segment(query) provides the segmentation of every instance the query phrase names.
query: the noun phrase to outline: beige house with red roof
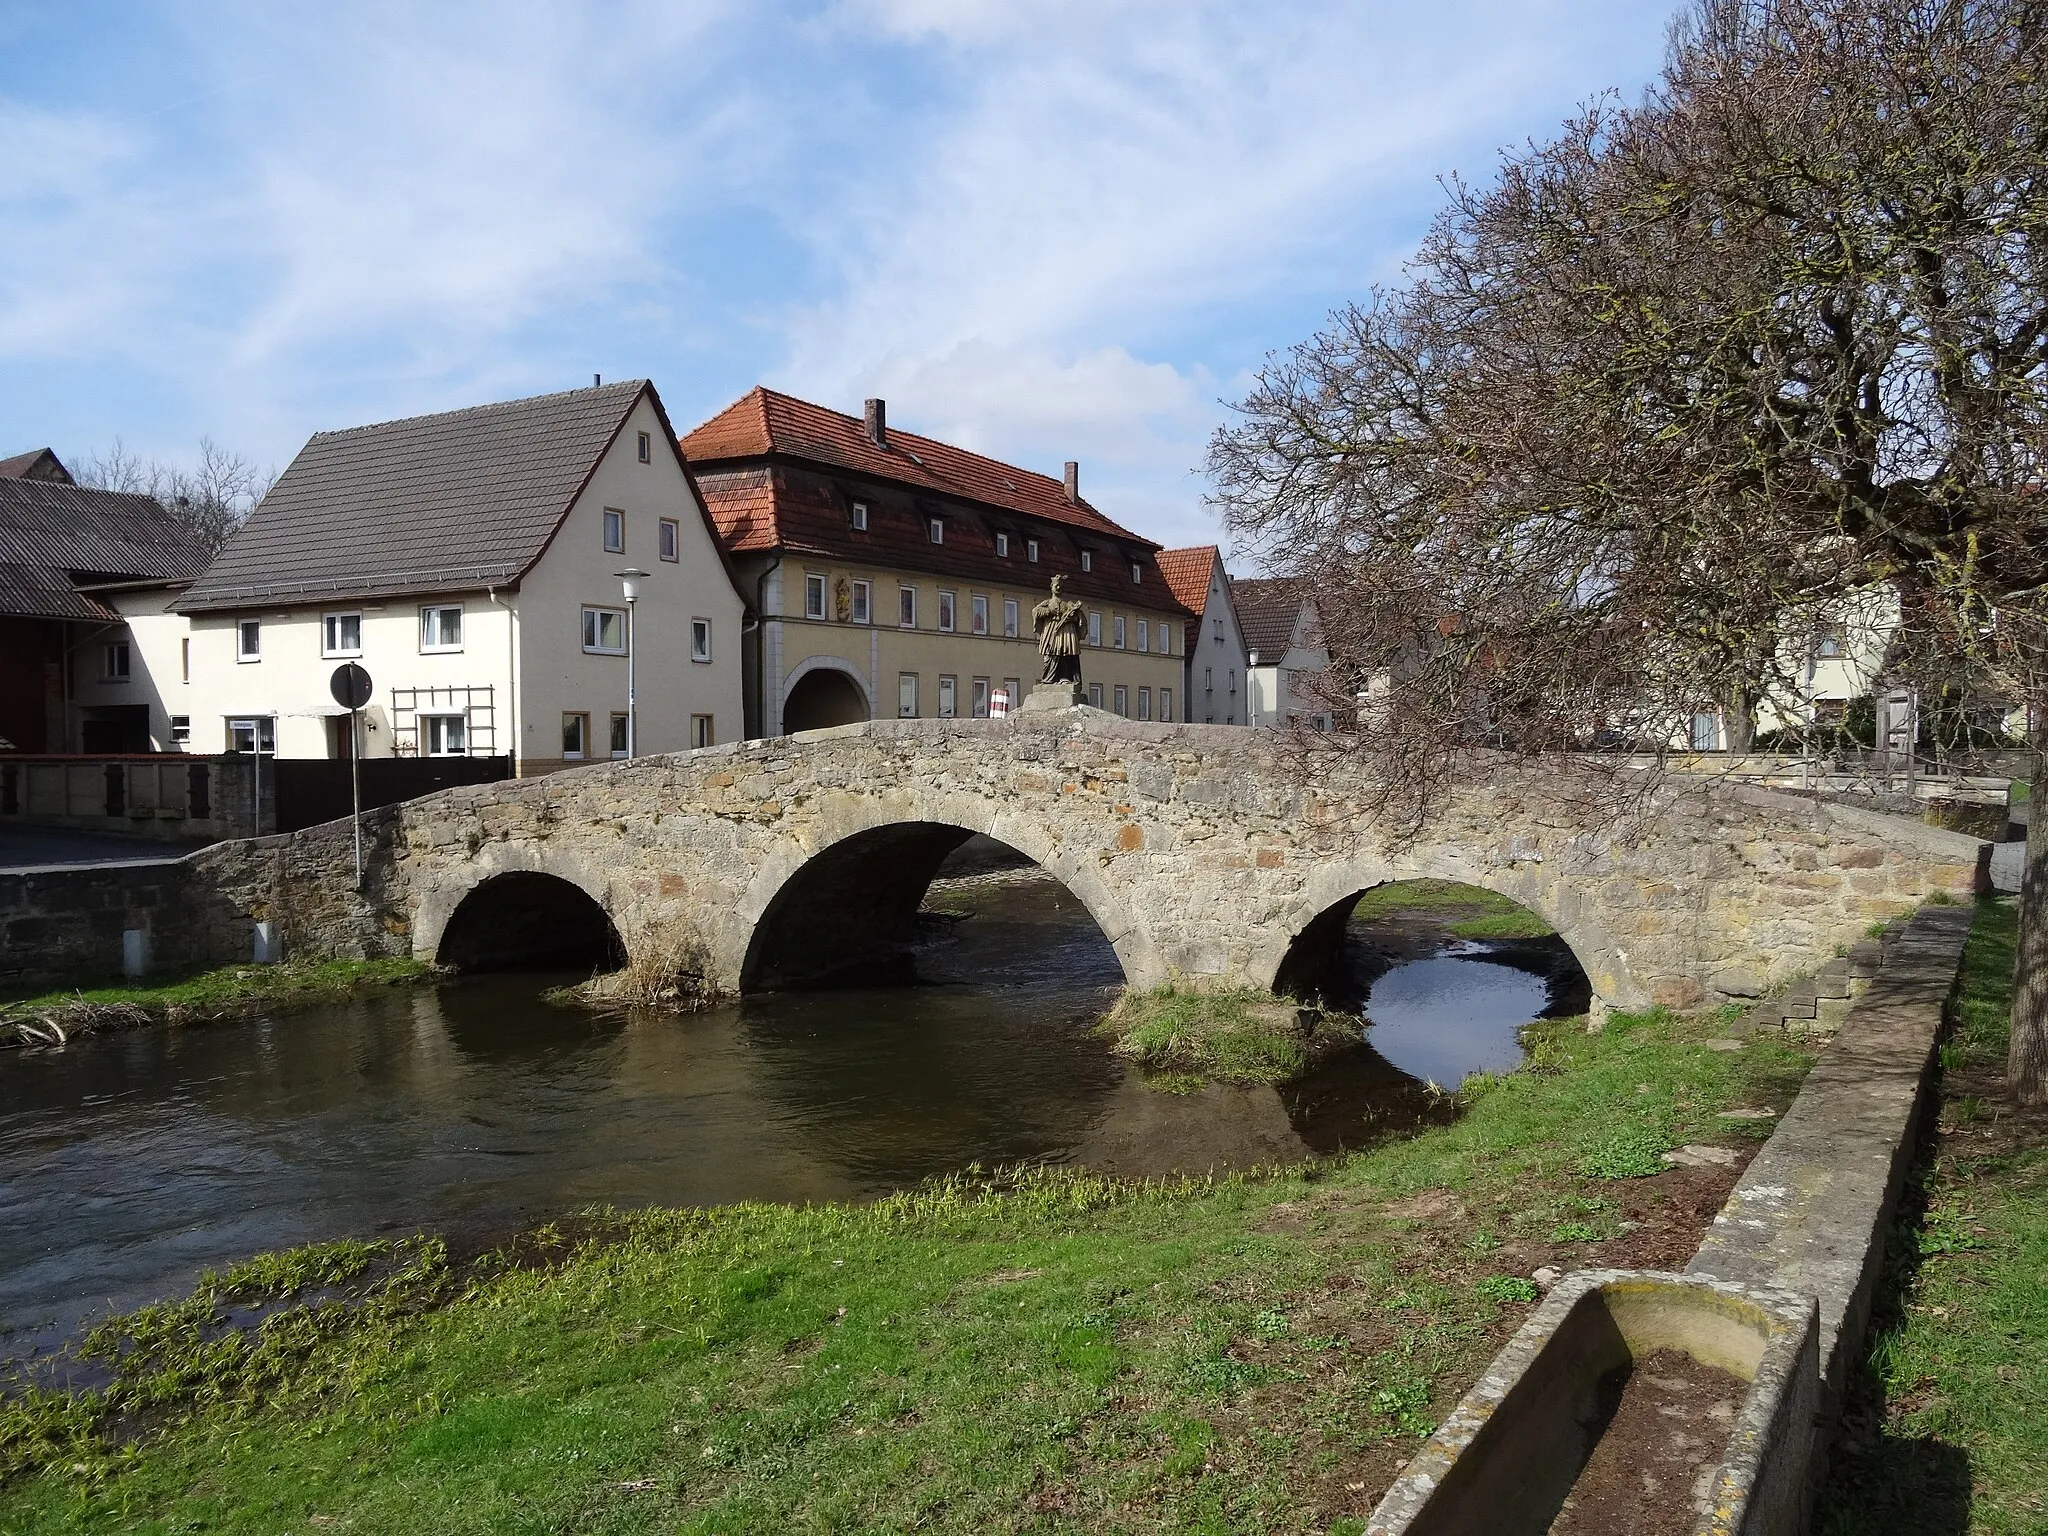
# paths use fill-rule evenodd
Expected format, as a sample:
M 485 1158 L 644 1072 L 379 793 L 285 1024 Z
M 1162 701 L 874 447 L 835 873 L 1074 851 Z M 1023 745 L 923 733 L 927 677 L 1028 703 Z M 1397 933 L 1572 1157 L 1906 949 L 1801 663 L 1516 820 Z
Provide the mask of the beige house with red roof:
M 1067 464 L 1064 482 L 888 426 L 883 401 L 869 400 L 864 417 L 851 416 L 758 387 L 682 439 L 683 452 L 756 617 L 744 655 L 748 735 L 771 736 L 879 717 L 985 717 L 998 689 L 1018 702 L 1040 672 L 1030 613 L 1057 573 L 1088 614 L 1080 661 L 1089 703 L 1132 718 L 1185 719 L 1185 633 L 1192 614 L 1173 594 L 1158 563 L 1159 545 L 1111 521 L 1079 495 L 1077 465 Z
M 1246 647 L 1229 577 L 1217 545 L 1160 551 L 1157 561 L 1172 593 L 1192 614 L 1184 632 L 1184 680 L 1185 718 L 1198 724 L 1249 725 Z

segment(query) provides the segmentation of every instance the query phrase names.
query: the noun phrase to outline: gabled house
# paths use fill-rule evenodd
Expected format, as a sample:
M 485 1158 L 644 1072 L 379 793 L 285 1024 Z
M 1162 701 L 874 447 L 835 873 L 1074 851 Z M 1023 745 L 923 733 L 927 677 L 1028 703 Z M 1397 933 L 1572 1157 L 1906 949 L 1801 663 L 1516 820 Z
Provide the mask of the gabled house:
M 1277 728 L 1304 727 L 1325 730 L 1332 728 L 1331 703 L 1314 692 L 1309 682 L 1329 668 L 1329 660 L 1314 602 L 1299 582 L 1284 577 L 1234 581 L 1233 593 L 1246 647 L 1250 724 Z
M 200 578 L 169 606 L 165 645 L 180 641 L 190 655 L 180 696 L 194 751 L 252 750 L 294 757 L 347 757 L 349 716 L 330 696 L 330 674 L 348 660 L 369 670 L 375 692 L 363 715 L 364 756 L 508 755 L 521 775 L 602 758 L 703 746 L 740 735 L 742 599 L 653 385 L 636 380 L 314 435 Z M 629 741 L 628 634 L 637 680 L 637 740 Z M 642 571 L 630 611 L 619 572 Z
M 1056 574 L 1087 611 L 1081 665 L 1088 703 L 1137 719 L 1185 719 L 1184 633 L 1191 614 L 1172 594 L 1157 562 L 1159 545 L 1114 522 L 1080 495 L 1076 464 L 1058 480 L 887 425 L 884 401 L 870 400 L 859 418 L 759 387 L 684 437 L 683 448 L 760 622 L 746 653 L 749 733 L 768 736 L 880 717 L 986 717 L 998 691 L 1015 704 L 1030 690 L 1041 668 L 1030 614 Z
M 1229 578 L 1217 545 L 1161 551 L 1157 563 L 1172 593 L 1193 614 L 1184 630 L 1184 694 L 1187 720 L 1203 724 L 1250 725 L 1245 681 L 1246 649 Z
M 46 448 L 0 460 L 0 753 L 139 753 L 180 748 L 159 675 L 148 667 L 124 611 L 130 603 L 162 602 L 206 565 L 206 551 L 188 527 L 152 497 L 78 487 L 55 454 Z

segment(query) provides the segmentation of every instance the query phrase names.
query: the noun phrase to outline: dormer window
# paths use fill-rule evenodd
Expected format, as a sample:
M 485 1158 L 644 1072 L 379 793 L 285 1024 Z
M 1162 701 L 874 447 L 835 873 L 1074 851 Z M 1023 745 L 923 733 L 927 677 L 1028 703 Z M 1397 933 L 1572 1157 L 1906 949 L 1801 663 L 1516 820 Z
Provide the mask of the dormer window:
M 1141 584 L 1143 568 L 1141 562 L 1133 561 L 1130 566 L 1131 578 L 1134 584 Z
M 857 531 L 866 531 L 869 525 L 868 520 L 868 505 L 862 501 L 856 501 L 851 504 L 851 527 Z
M 1010 540 L 1008 532 L 998 532 L 995 536 L 995 552 L 999 558 L 1008 558 L 1010 551 Z
M 934 545 L 942 545 L 944 540 L 944 526 L 943 519 L 938 517 L 930 517 L 928 521 L 928 532 L 929 542 Z
M 1033 538 L 1026 541 L 1026 558 L 1029 563 L 1038 563 L 1040 556 L 1040 545 L 1039 540 Z
M 1080 553 L 1080 568 L 1084 573 L 1092 571 L 1092 551 L 1084 549 Z

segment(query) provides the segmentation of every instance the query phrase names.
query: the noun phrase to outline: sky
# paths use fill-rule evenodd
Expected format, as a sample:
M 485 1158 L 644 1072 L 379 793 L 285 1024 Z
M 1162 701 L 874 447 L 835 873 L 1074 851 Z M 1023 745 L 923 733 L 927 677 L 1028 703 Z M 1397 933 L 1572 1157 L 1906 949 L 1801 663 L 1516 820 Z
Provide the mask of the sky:
M 1454 175 L 1489 176 L 1502 147 L 1549 134 L 1576 104 L 1610 88 L 1633 99 L 1661 61 L 1667 0 L 852 0 L 601 0 L 559 4 L 0 1 L 0 455 L 47 444 L 72 461 L 109 448 L 189 461 L 201 435 L 280 470 L 312 432 L 636 376 L 653 378 L 680 433 L 761 383 L 856 414 L 867 395 L 886 397 L 891 423 L 1053 474 L 1079 459 L 1084 495 L 1118 522 L 1171 546 L 1219 539 L 1202 472 L 1206 444 L 1267 356 L 1313 334 L 1330 310 L 1398 277 Z

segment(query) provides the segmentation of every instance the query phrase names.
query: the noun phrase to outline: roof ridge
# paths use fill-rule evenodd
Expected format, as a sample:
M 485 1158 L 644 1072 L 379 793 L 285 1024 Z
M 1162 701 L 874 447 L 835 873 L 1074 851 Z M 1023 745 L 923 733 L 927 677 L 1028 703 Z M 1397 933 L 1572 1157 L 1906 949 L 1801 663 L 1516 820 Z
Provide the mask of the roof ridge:
M 651 383 L 646 377 L 618 381 L 611 385 L 594 385 L 441 411 L 429 412 L 313 433 L 308 440 L 331 439 L 385 428 L 410 425 L 456 416 L 475 416 L 569 398 L 576 395 L 589 395 L 633 388 L 635 392 Z

